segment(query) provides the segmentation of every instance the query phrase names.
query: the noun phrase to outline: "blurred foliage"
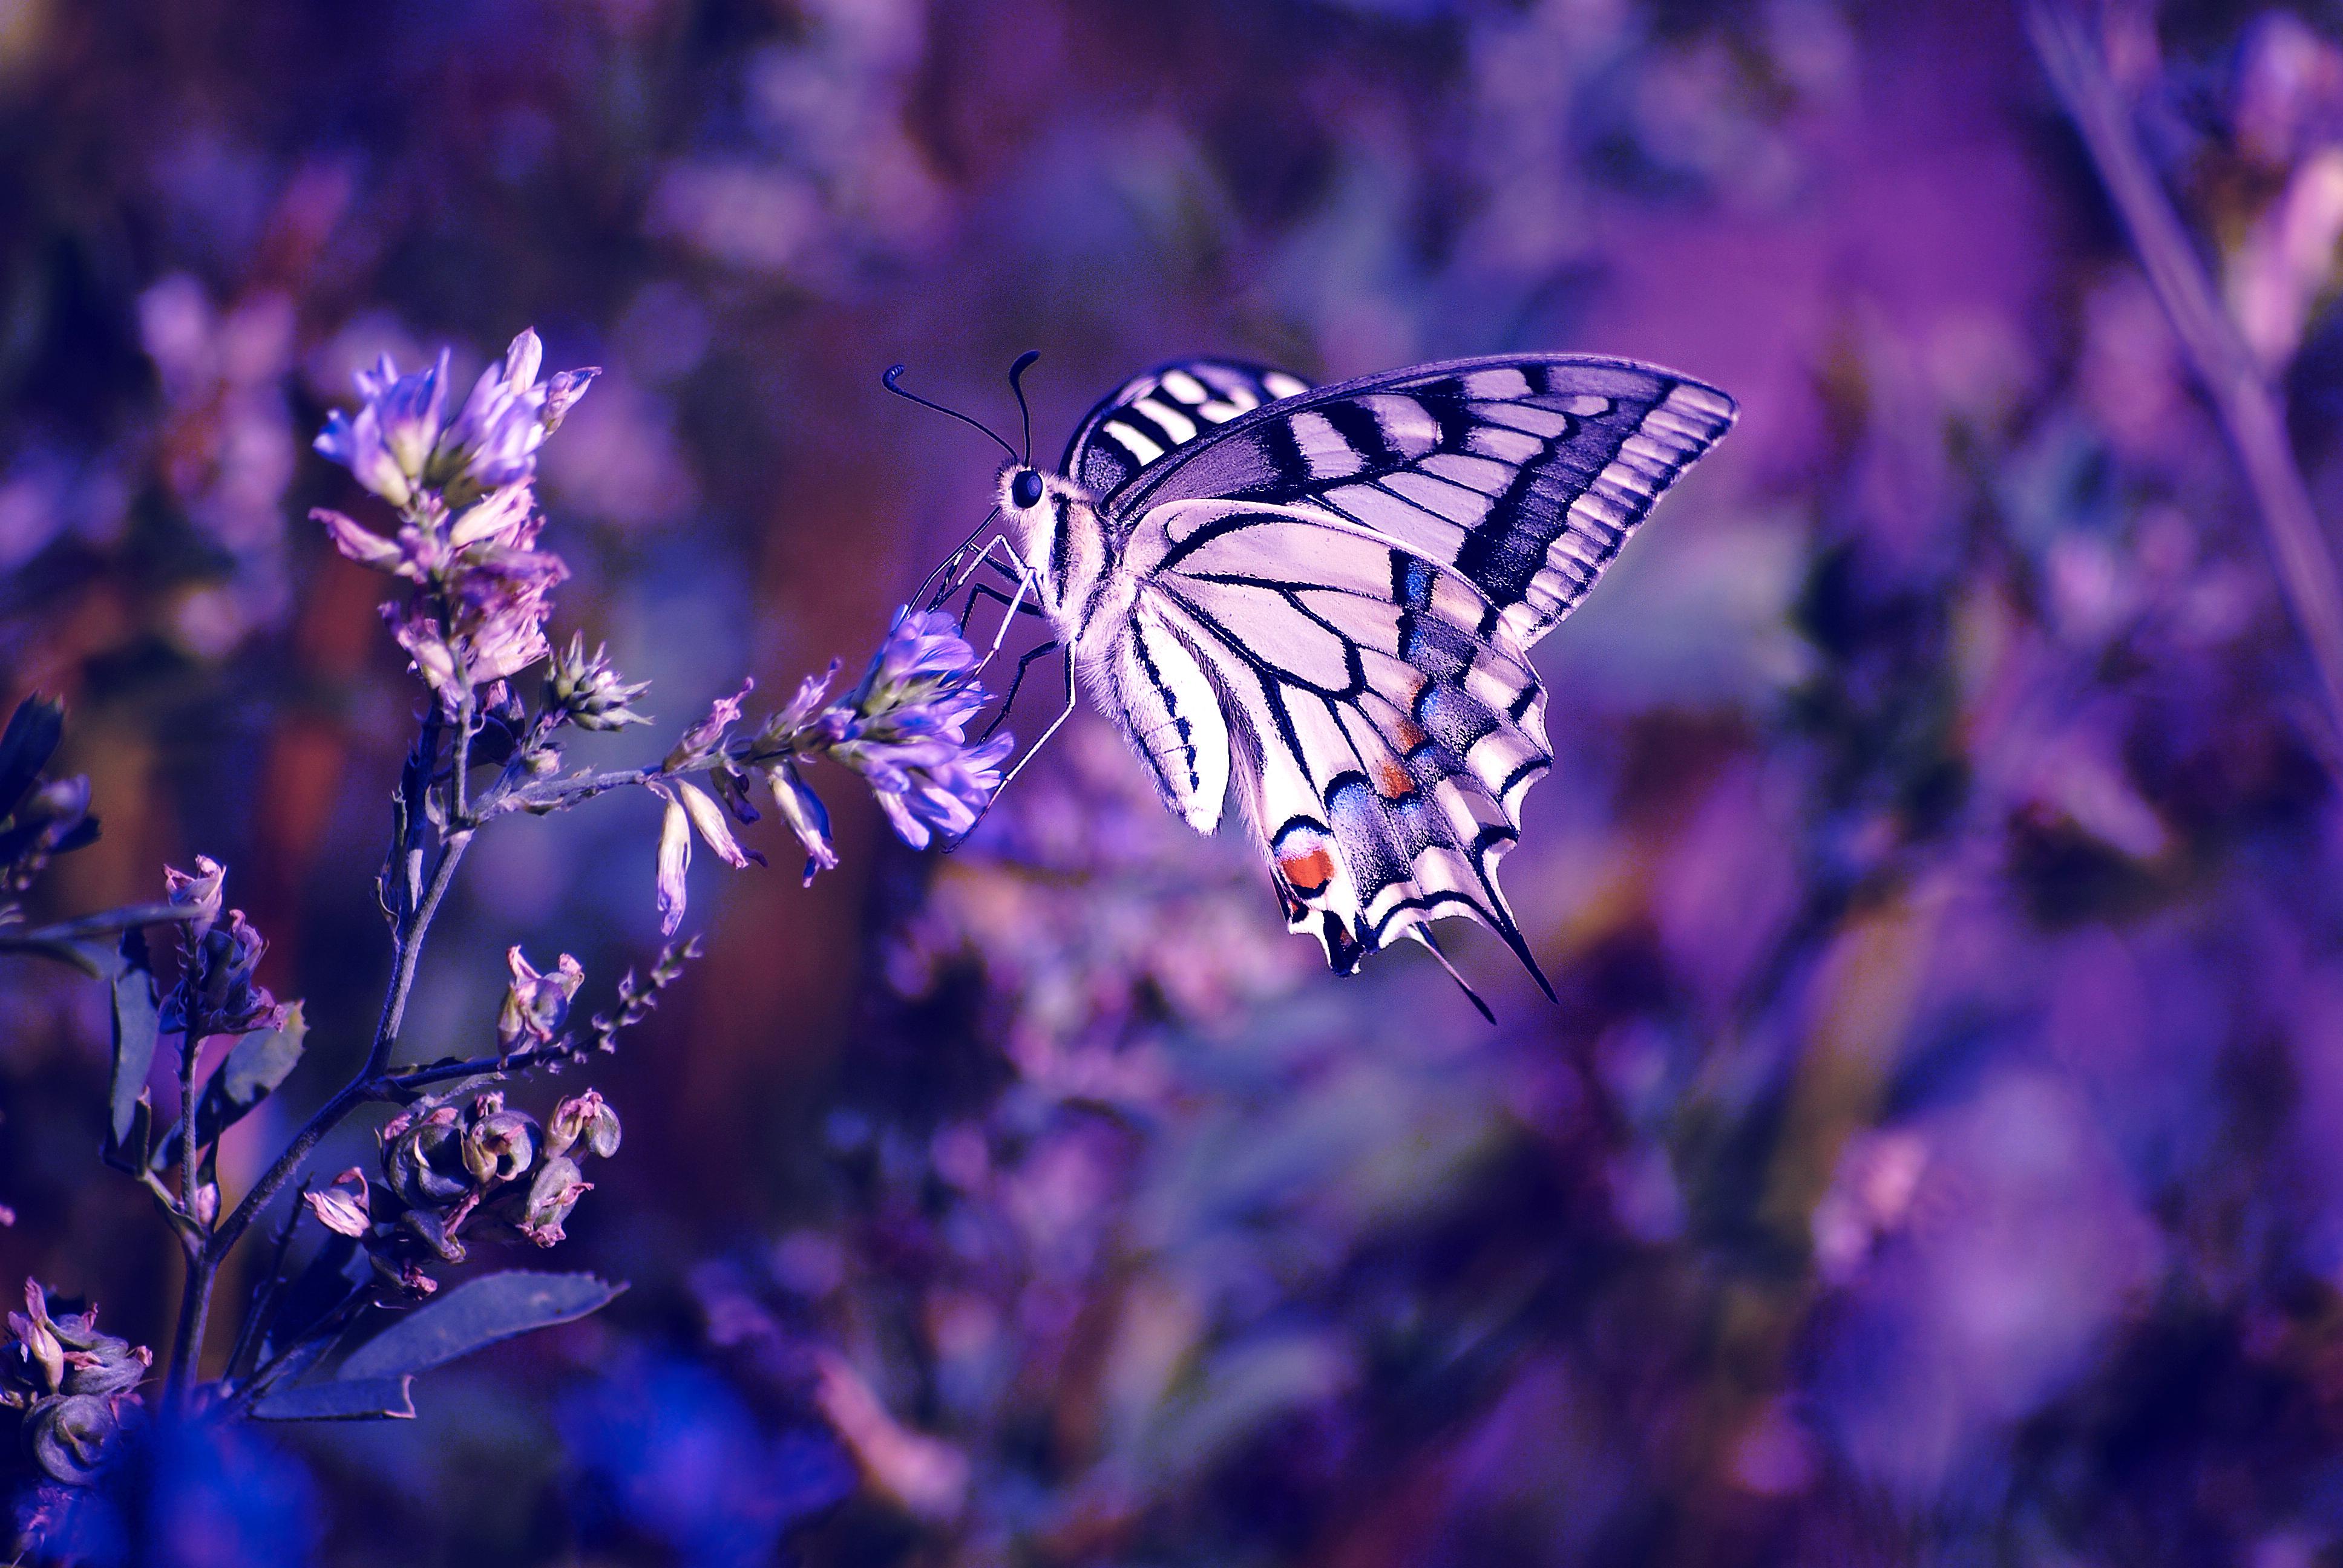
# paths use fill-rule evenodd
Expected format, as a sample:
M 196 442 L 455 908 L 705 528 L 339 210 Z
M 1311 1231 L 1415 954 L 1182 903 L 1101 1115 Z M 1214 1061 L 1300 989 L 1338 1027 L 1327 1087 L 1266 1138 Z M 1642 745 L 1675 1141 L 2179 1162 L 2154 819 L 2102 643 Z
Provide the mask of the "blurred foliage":
M 570 1246 L 633 1290 L 608 1312 L 458 1372 L 418 1422 L 256 1438 L 166 1478 L 241 1560 L 930 1563 L 2320 1563 L 2343 1546 L 2343 961 L 2336 745 L 2232 462 L 2009 13 L 1956 4 L 1016 0 L 503 0 L 378 6 L 0 1 L 0 668 L 75 705 L 63 767 L 88 776 L 107 838 L 50 869 L 34 918 L 128 900 L 199 849 L 240 867 L 277 991 L 310 998 L 313 1058 L 358 1047 L 385 959 L 367 888 L 410 700 L 362 577 L 291 520 L 352 491 L 304 442 L 356 365 L 448 338 L 488 351 L 534 321 L 556 361 L 608 367 L 543 471 L 571 583 L 562 604 L 658 696 L 781 676 L 860 646 L 980 511 L 990 463 L 975 438 L 878 393 L 885 365 L 999 422 L 1011 356 L 1031 344 L 1042 447 L 1118 379 L 1173 352 L 1234 351 L 1332 376 L 1463 353 L 1564 347 L 1674 362 L 1739 396 L 1745 418 L 1543 653 L 1558 757 L 1507 880 L 1563 1005 L 1535 1001 L 1486 942 L 1463 959 L 1504 1021 L 1487 1030 L 1432 967 L 1396 955 L 1339 984 L 1282 927 L 1249 851 L 1164 818 L 1110 737 L 1077 724 L 940 868 L 884 853 L 875 811 L 840 812 L 844 873 L 709 882 L 710 957 L 605 1084 L 629 1120 Z M 2099 7 L 2107 56 L 2249 344 L 2288 396 L 2298 457 L 2323 514 L 2343 517 L 2343 317 L 2330 309 L 2343 217 L 2343 36 L 2325 9 Z M 136 1216 L 91 1170 L 105 1104 L 104 1000 L 23 965 L 0 974 L 0 1271 L 97 1296 L 133 1343 L 167 1321 L 168 1252 L 91 1246 Z M 649 815 L 617 803 L 482 853 L 415 1001 L 419 1034 L 494 1013 L 509 940 L 615 972 L 652 946 Z M 222 1145 L 228 1186 L 323 1092 L 303 1069 Z

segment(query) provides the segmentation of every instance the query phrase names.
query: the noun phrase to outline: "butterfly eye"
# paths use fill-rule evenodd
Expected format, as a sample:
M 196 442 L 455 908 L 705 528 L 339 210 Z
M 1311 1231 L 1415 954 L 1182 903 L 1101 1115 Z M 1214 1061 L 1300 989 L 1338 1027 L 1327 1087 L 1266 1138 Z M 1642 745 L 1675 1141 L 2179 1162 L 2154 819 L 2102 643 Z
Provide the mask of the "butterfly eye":
M 1019 509 L 1027 509 L 1038 505 L 1043 498 L 1044 488 L 1041 477 L 1036 471 L 1027 468 L 1019 471 L 1013 477 L 1011 489 L 1011 500 Z

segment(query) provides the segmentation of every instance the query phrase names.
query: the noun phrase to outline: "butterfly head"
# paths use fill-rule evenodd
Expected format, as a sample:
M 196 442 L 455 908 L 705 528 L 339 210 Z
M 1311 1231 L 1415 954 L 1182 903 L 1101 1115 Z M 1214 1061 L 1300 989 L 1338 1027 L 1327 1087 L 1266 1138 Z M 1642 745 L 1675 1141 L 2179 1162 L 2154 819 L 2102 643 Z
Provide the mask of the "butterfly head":
M 1021 462 L 1002 465 L 997 478 L 997 498 L 1010 536 L 1036 574 L 1042 608 L 1055 618 L 1062 618 L 1081 606 L 1108 563 L 1104 534 L 1090 495 L 1074 482 Z

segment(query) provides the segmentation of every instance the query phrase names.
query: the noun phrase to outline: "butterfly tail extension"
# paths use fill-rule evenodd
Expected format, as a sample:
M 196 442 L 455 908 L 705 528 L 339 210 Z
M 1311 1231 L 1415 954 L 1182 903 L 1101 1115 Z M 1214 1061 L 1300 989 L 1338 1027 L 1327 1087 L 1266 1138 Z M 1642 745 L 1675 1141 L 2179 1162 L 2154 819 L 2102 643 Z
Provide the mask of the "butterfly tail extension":
M 1484 1020 L 1493 1026 L 1497 1020 L 1493 1010 L 1459 971 L 1426 926 L 1419 925 L 1411 929 L 1410 934 L 1425 947 Z

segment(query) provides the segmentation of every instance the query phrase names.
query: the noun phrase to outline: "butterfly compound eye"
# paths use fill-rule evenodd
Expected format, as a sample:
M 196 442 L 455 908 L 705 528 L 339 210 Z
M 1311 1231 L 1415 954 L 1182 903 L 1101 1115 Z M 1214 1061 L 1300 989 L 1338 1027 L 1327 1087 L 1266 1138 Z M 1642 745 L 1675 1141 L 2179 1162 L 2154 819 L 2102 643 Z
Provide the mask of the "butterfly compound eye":
M 1011 489 L 1011 500 L 1019 509 L 1027 509 L 1038 505 L 1043 498 L 1044 488 L 1041 476 L 1034 470 L 1027 468 L 1019 471 L 1012 479 Z

